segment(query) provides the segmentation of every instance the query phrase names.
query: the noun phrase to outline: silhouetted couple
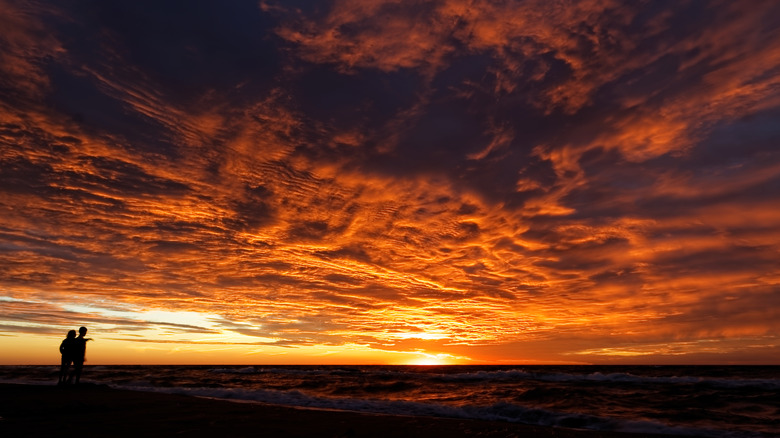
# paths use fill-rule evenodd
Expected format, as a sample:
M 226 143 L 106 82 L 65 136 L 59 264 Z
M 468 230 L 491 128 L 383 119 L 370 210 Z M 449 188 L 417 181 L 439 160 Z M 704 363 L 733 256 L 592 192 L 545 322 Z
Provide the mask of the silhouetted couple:
M 70 384 L 74 383 L 78 385 L 85 360 L 86 342 L 92 339 L 85 337 L 87 331 L 87 327 L 80 327 L 78 338 L 75 330 L 71 330 L 67 333 L 67 337 L 63 340 L 59 348 L 61 354 L 62 354 L 60 374 L 59 376 L 58 385 Z M 71 364 L 73 365 L 73 372 L 68 376 L 68 371 Z

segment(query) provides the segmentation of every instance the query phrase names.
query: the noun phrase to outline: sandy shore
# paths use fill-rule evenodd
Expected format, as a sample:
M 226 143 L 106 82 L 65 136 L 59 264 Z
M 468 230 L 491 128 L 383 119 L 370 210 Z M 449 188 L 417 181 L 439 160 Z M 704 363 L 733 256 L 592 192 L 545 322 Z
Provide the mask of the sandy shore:
M 89 385 L 69 387 L 0 384 L 0 437 L 43 437 L 66 436 L 89 437 L 150 437 L 154 436 L 213 437 L 343 437 L 358 438 L 363 437 L 390 438 L 475 437 L 486 438 L 511 437 L 602 438 L 658 438 L 658 435 L 626 434 L 531 426 L 501 422 L 423 417 L 412 417 L 366 414 L 350 412 L 298 409 L 278 406 L 241 403 L 168 394 L 116 390 L 103 386 Z

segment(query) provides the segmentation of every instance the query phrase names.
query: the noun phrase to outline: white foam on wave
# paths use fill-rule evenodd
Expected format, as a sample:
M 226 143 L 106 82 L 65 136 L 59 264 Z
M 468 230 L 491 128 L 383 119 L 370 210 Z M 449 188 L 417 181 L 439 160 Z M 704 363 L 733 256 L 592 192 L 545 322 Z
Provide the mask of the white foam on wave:
M 19 379 L 10 379 L 4 378 L 0 380 L 0 384 L 15 384 L 22 385 L 45 386 L 51 386 L 52 384 L 50 379 L 44 380 L 39 380 L 23 379 L 25 378 Z

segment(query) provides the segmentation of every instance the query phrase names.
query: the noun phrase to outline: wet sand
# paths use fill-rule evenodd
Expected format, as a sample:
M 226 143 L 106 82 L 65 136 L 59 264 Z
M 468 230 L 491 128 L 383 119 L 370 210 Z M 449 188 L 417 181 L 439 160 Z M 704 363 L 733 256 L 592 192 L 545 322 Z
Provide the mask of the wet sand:
M 566 438 L 659 438 L 661 435 L 613 433 L 533 426 L 491 421 L 367 414 L 351 412 L 303 409 L 251 403 L 244 403 L 168 394 L 118 390 L 98 385 L 86 385 L 70 387 L 0 384 L 0 437 L 45 437 L 66 436 L 89 437 L 236 437 L 293 438 L 297 437 L 384 438 L 478 437 L 483 438 L 525 437 Z

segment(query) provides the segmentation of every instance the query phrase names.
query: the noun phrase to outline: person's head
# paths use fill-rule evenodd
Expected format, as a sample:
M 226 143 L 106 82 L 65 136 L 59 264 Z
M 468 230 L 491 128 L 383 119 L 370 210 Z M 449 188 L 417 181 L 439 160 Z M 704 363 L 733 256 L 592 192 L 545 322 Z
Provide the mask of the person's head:
M 76 330 L 69 330 L 67 333 L 67 338 L 75 338 L 76 336 Z
M 85 327 L 80 327 L 79 329 L 79 333 L 82 337 L 83 336 L 87 333 L 87 328 Z

